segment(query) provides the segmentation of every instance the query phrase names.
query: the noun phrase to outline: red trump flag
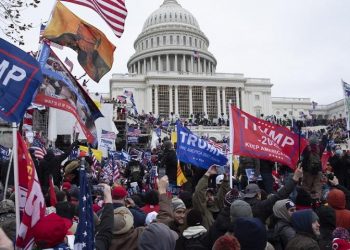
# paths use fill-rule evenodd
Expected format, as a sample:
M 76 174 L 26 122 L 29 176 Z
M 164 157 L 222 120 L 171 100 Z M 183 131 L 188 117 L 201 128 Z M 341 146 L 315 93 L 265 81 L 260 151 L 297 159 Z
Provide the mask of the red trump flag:
M 233 138 L 233 148 L 231 148 L 231 152 L 235 155 L 239 155 L 268 160 L 278 162 L 284 165 L 286 165 L 293 169 L 296 167 L 299 155 L 299 150 L 298 135 L 290 131 L 288 128 L 265 121 L 266 120 L 259 119 L 237 108 L 232 105 L 230 110 L 231 114 L 231 126 Z M 300 151 L 301 153 L 308 144 L 307 140 L 301 137 L 300 146 Z

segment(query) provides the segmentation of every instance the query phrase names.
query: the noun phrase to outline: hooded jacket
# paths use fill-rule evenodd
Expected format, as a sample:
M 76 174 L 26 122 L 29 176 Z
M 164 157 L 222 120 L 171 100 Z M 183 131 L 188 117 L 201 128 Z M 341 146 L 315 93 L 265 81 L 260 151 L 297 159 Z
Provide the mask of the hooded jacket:
M 315 212 L 316 212 L 319 218 L 320 222 L 320 232 L 321 234 L 319 240 L 319 244 L 321 249 L 326 250 L 331 250 L 332 248 L 332 239 L 333 241 L 332 232 L 335 230 L 336 226 L 336 216 L 335 211 L 332 207 L 328 206 L 319 206 L 321 207 L 317 208 Z
M 314 216 L 316 216 L 311 209 L 307 209 L 295 212 L 294 212 L 291 218 L 291 222 L 297 234 L 294 238 L 289 241 L 286 247 L 286 250 L 319 250 L 320 248 L 317 241 L 312 228 L 312 224 L 314 220 Z
M 286 203 L 291 200 L 287 199 L 277 201 L 273 207 L 274 216 L 277 218 L 277 223 L 275 224 L 274 231 L 274 239 L 276 239 L 276 243 L 279 243 L 280 247 L 284 249 L 288 242 L 290 240 L 295 237 L 296 233 L 290 222 L 290 218 L 286 204 Z
M 330 191 L 328 195 L 327 200 L 330 206 L 334 209 L 335 209 L 336 217 L 336 226 L 345 228 L 349 230 L 350 228 L 350 210 L 345 209 L 346 205 L 345 195 L 344 192 L 336 188 L 335 188 Z

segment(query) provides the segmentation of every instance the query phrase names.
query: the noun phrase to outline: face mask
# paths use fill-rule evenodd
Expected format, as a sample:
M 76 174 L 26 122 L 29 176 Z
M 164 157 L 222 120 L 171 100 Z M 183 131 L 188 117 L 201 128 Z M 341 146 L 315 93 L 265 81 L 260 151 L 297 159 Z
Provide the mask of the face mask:
M 335 152 L 336 155 L 341 156 L 342 154 L 342 150 L 341 149 L 337 149 Z

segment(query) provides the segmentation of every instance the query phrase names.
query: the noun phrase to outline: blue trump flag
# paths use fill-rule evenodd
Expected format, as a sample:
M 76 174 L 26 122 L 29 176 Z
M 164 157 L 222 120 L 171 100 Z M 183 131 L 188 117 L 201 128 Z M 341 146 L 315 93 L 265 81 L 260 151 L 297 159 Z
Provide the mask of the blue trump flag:
M 43 78 L 39 64 L 33 57 L 17 47 L 0 38 L 0 118 L 6 121 L 19 123 L 22 119 L 26 110 L 30 104 L 33 98 L 35 92 L 43 80 Z
M 177 154 L 178 160 L 183 161 L 181 162 L 189 163 L 202 168 L 207 169 L 212 165 L 217 165 L 221 166 L 226 165 L 228 160 L 226 156 L 218 149 L 204 140 L 194 134 L 188 129 L 184 127 L 179 123 L 177 123 Z

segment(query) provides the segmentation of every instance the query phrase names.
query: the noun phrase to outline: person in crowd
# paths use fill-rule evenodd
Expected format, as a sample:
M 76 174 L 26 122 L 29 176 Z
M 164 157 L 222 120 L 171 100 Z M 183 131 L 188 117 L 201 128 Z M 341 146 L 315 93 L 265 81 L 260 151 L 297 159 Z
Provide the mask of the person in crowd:
M 155 190 L 150 190 L 145 194 L 144 199 L 145 205 L 140 209 L 146 214 L 147 214 L 151 212 L 159 212 L 159 193 Z
M 339 227 L 343 227 L 349 230 L 350 228 L 350 210 L 346 209 L 346 200 L 344 192 L 341 190 L 336 188 L 332 188 L 328 194 L 327 201 L 330 206 L 334 209 L 335 209 L 336 219 L 336 226 Z
M 207 231 L 207 229 L 202 226 L 202 217 L 201 213 L 197 210 L 193 209 L 188 212 L 186 219 L 187 224 L 187 228 L 184 230 L 182 234 L 176 242 L 176 249 L 181 250 L 203 250 L 207 249 L 207 248 L 203 242 L 203 238 Z
M 318 242 L 321 249 L 328 250 L 332 250 L 332 239 L 333 241 L 332 232 L 335 230 L 336 226 L 336 216 L 335 211 L 332 207 L 323 205 L 319 206 L 315 211 L 319 218 L 320 230 L 320 237 L 318 238 Z
M 176 185 L 177 171 L 177 159 L 176 152 L 174 148 L 174 146 L 171 141 L 165 141 L 163 145 L 164 146 L 164 150 L 160 165 L 161 168 L 165 168 L 165 173 L 168 177 L 170 185 Z
M 273 212 L 274 216 L 278 219 L 274 227 L 273 237 L 273 241 L 272 243 L 274 246 L 276 250 L 284 249 L 287 245 L 288 241 L 295 237 L 296 233 L 290 221 L 291 217 L 291 216 L 296 210 L 296 205 L 289 199 L 284 199 L 276 202 L 273 207 Z
M 227 232 L 228 229 L 230 224 L 230 208 L 232 203 L 236 200 L 241 198 L 241 193 L 235 188 L 233 188 L 233 189 L 226 193 L 224 199 L 224 206 L 218 215 L 212 226 L 209 229 L 204 239 L 205 245 L 209 248 L 211 248 L 216 240 Z M 249 204 L 248 204 L 250 211 L 251 211 Z
M 244 156 L 240 156 L 239 163 L 239 167 L 235 176 L 236 179 L 240 179 L 241 190 L 245 189 L 248 184 L 248 179 L 246 171 L 246 169 L 253 169 L 255 173 L 258 173 L 259 172 L 260 164 L 260 160 L 258 159 L 253 158 Z
M 287 181 L 284 187 L 282 188 L 275 194 L 270 195 L 267 199 L 263 200 L 261 198 L 261 191 L 257 184 L 250 184 L 246 187 L 244 196 L 244 200 L 251 205 L 253 213 L 254 217 L 259 218 L 264 224 L 269 216 L 273 214 L 273 207 L 276 201 L 287 198 L 291 193 L 294 189 L 299 180 L 303 176 L 303 172 L 302 167 L 298 166 L 295 171 L 292 179 Z
M 262 185 L 267 194 L 269 194 L 273 192 L 274 179 L 272 175 L 272 172 L 274 168 L 275 163 L 271 161 L 265 160 L 260 159 L 260 163 L 258 164 L 257 171 L 255 174 L 257 176 L 261 175 L 262 179 Z
M 127 197 L 127 193 L 128 194 L 126 190 L 123 186 L 115 186 L 112 191 L 112 197 L 114 210 L 115 209 L 119 207 L 124 207 L 124 206 L 128 208 L 133 216 L 133 225 L 135 228 L 140 226 L 144 226 L 146 217 L 146 214 L 136 206 L 132 199 L 128 198 Z
M 61 171 L 61 164 L 69 155 L 73 148 L 74 149 L 77 145 L 78 147 L 78 141 L 75 141 L 63 154 L 56 156 L 55 157 L 54 153 L 52 149 L 47 150 L 47 154 L 44 156 L 43 160 L 40 161 L 38 169 L 39 169 L 38 173 L 39 179 L 41 186 L 45 189 L 47 189 L 49 185 L 49 175 L 52 175 L 54 183 L 54 184 L 59 185 L 60 185 L 62 180 Z
M 309 193 L 302 188 L 301 187 L 297 187 L 296 189 L 297 193 L 295 199 L 296 208 L 297 210 L 310 209 L 312 208 L 312 204 L 313 200 L 312 199 L 310 193 Z
M 294 212 L 291 217 L 291 222 L 296 232 L 296 236 L 288 242 L 287 247 L 286 245 L 286 250 L 301 250 L 305 249 L 312 250 L 319 250 L 320 248 L 318 244 L 317 239 L 320 235 L 320 226 L 318 220 L 318 216 L 310 209 L 306 209 Z
M 15 240 L 16 236 L 16 220 L 15 207 L 15 203 L 11 200 L 5 199 L 1 201 L 0 202 L 0 228 L 2 228 L 6 235 L 13 241 Z
M 237 219 L 240 218 L 253 218 L 253 214 L 251 206 L 246 202 L 242 200 L 236 200 L 231 204 L 230 209 L 230 228 L 232 224 L 234 224 Z
M 303 158 L 302 162 L 303 172 L 303 176 L 302 185 L 303 189 L 309 193 L 313 199 L 321 199 L 321 190 L 322 186 L 321 182 L 322 174 L 321 156 L 322 152 L 320 151 L 319 140 L 316 136 L 312 136 L 309 140 L 309 145 L 305 149 L 302 154 Z
M 193 196 L 193 207 L 202 213 L 203 219 L 203 226 L 208 230 L 213 223 L 214 219 L 220 210 L 224 205 L 224 198 L 225 194 L 229 191 L 228 176 L 225 174 L 224 180 L 222 184 L 219 189 L 216 198 L 211 192 L 207 192 L 208 190 L 208 180 L 211 175 L 217 174 L 217 167 L 214 165 L 209 167 L 207 171 L 199 181 L 195 189 Z
M 227 234 L 227 235 L 220 236 L 215 242 L 212 248 L 212 250 L 240 250 L 241 248 L 239 242 L 236 237 L 235 237 L 232 235 Z
M 337 176 L 340 185 L 344 186 L 345 182 L 345 179 L 347 175 L 347 171 L 348 167 L 345 164 L 343 153 L 343 151 L 340 146 L 337 146 L 334 151 L 334 155 L 329 158 L 329 162 L 333 170 L 335 176 Z
M 167 176 L 165 174 L 158 182 L 158 189 L 160 197 L 159 208 L 159 213 L 157 217 L 157 221 L 166 224 L 171 229 L 177 233 L 180 237 L 185 227 L 186 207 L 184 203 L 181 199 L 177 198 L 170 199 L 167 195 L 167 189 L 169 185 L 169 181 Z
M 144 230 L 144 227 L 138 227 L 134 228 L 134 218 L 132 214 L 128 208 L 123 206 L 114 209 L 114 216 L 113 237 L 111 243 L 110 250 L 137 250 L 137 241 L 139 237 Z
M 136 160 L 131 160 L 128 164 L 126 168 L 124 176 L 128 179 L 129 186 L 131 182 L 137 182 L 140 191 L 141 190 L 143 189 L 142 180 L 145 174 L 143 165 L 138 161 Z
M 255 218 L 238 218 L 233 225 L 233 234 L 238 240 L 240 244 L 242 250 L 248 250 L 252 249 L 257 250 L 273 249 L 273 247 L 268 243 L 267 238 L 267 231 L 265 226 L 259 219 Z
M 160 250 L 158 249 L 174 250 L 176 246 L 176 240 L 178 239 L 178 235 L 175 231 L 171 230 L 168 226 L 162 223 L 153 223 L 148 226 L 147 226 L 139 237 L 138 240 L 138 250 Z

